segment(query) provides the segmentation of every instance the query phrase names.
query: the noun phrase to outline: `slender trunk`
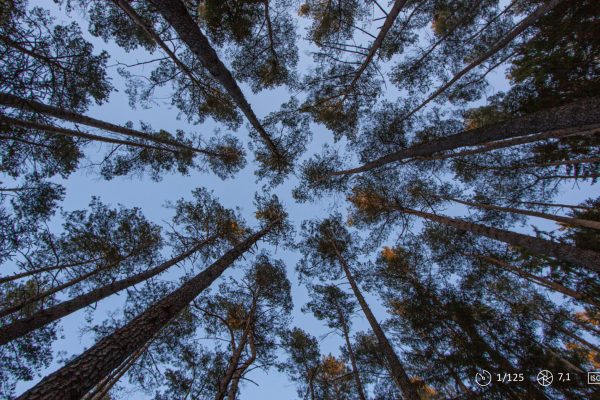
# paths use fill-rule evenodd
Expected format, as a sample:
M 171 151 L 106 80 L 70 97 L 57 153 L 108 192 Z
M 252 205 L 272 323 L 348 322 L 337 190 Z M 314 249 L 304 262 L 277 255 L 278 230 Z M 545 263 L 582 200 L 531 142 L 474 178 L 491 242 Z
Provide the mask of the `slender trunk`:
M 600 162 L 600 157 L 588 157 L 590 158 L 572 159 L 564 160 L 539 164 L 526 164 L 507 166 L 495 166 L 483 165 L 471 164 L 474 168 L 482 170 L 501 171 L 512 171 L 524 169 L 544 168 L 548 167 L 569 165 L 582 164 L 591 164 Z
M 41 123 L 32 121 L 27 121 L 5 116 L 1 116 L 0 121 L 5 122 L 10 125 L 47 132 L 47 133 L 60 135 L 70 137 L 74 137 L 99 142 L 108 143 L 116 145 L 122 145 L 147 149 L 177 153 L 178 151 L 171 149 L 159 147 L 131 141 L 105 137 L 88 133 Z
M 217 156 L 216 153 L 188 146 L 176 141 L 163 138 L 129 128 L 117 125 L 90 117 L 78 113 L 20 97 L 5 93 L 0 93 L 0 105 L 16 108 L 26 111 L 34 111 L 52 117 L 79 124 L 85 125 L 96 128 L 160 144 L 172 146 L 180 150 L 196 153 L 200 153 L 211 156 Z
M 34 270 L 23 272 L 0 278 L 0 284 L 16 280 L 41 273 L 70 268 L 81 266 L 92 262 L 99 261 L 100 257 L 95 259 L 87 260 L 79 262 L 48 267 L 41 268 Z
M 243 241 L 227 252 L 209 267 L 182 285 L 176 290 L 153 305 L 126 325 L 98 342 L 89 349 L 57 371 L 46 377 L 34 387 L 21 395 L 18 399 L 23 400 L 77 400 L 125 360 L 137 351 L 161 329 L 180 313 L 189 303 L 216 280 L 233 262 L 247 251 L 275 226 L 271 224 Z
M 345 319 L 340 311 L 338 310 L 339 317 L 342 324 L 342 330 L 343 334 L 346 344 L 351 363 L 352 371 L 357 390 L 360 400 L 366 400 L 363 387 L 360 376 L 356 361 L 355 355 L 350 341 L 348 328 Z
M 25 335 L 50 323 L 99 301 L 129 287 L 142 282 L 157 275 L 187 258 L 196 252 L 200 250 L 203 246 L 216 239 L 216 235 L 213 235 L 199 243 L 187 251 L 153 268 L 146 271 L 118 281 L 102 286 L 84 294 L 50 307 L 39 311 L 29 317 L 17 320 L 0 328 L 0 346 L 9 342 Z
M 25 300 L 15 305 L 0 310 L 0 318 L 2 318 L 18 311 L 27 306 L 44 299 L 65 289 L 75 285 L 101 272 L 119 265 L 120 261 L 102 267 L 96 268 L 64 283 L 49 289 L 43 292 L 28 298 Z
M 239 382 L 243 376 L 245 372 L 256 359 L 257 355 L 254 339 L 254 332 L 251 332 L 249 336 L 248 341 L 251 353 L 249 358 L 238 368 L 236 370 L 232 378 L 230 388 L 228 392 L 228 400 L 235 400 L 239 385 Z
M 548 346 L 544 345 L 540 343 L 537 343 L 539 346 L 549 352 L 552 357 L 560 361 L 561 362 L 570 369 L 577 373 L 585 374 L 583 370 L 564 358 L 558 354 L 551 348 Z
M 480 145 L 485 143 L 498 141 L 547 132 L 574 129 L 598 129 L 600 125 L 600 97 L 594 97 L 568 104 L 539 111 L 507 121 L 488 126 L 481 127 L 461 132 L 442 138 L 423 143 L 417 143 L 412 146 L 384 156 L 358 167 L 346 170 L 335 171 L 328 175 L 332 176 L 354 174 L 367 171 L 391 163 L 419 157 L 430 156 L 443 151 L 452 150 L 457 148 Z
M 541 17 L 561 2 L 563 0 L 551 0 L 541 5 L 533 12 L 516 25 L 516 26 L 486 52 L 473 61 L 454 76 L 447 82 L 435 91 L 425 100 L 401 119 L 403 121 L 410 117 L 420 110 L 437 97 L 448 89 L 457 81 L 469 72 L 503 49 L 524 31 L 531 26 Z
M 333 246 L 339 261 L 356 298 L 378 341 L 380 349 L 384 356 L 391 375 L 393 379 L 405 398 L 409 400 L 419 400 L 419 396 L 416 389 L 412 384 L 406 371 L 395 351 L 377 320 L 373 314 L 351 273 L 348 265 L 345 259 L 339 251 L 332 237 L 328 237 Z
M 548 220 L 554 221 L 569 226 L 579 226 L 587 228 L 596 229 L 600 230 L 600 221 L 595 221 L 583 219 L 558 216 L 541 212 L 527 210 L 509 207 L 504 207 L 469 201 L 451 197 L 446 197 L 445 199 L 472 207 L 480 208 L 482 209 L 499 211 L 542 218 Z
M 239 362 L 251 334 L 257 299 L 256 295 L 253 299 L 252 305 L 241 337 L 237 347 L 232 354 L 225 374 L 219 384 L 219 389 L 215 397 L 215 400 L 223 400 L 227 392 L 228 387 L 233 378 L 238 367 Z
M 558 139 L 575 136 L 583 136 L 597 134 L 600 130 L 600 126 L 596 125 L 590 125 L 582 128 L 573 128 L 557 130 L 514 138 L 506 140 L 494 141 L 472 149 L 455 152 L 445 153 L 424 157 L 419 157 L 416 159 L 433 160 L 442 160 L 484 153 L 490 151 L 539 141 L 549 139 Z
M 400 13 L 407 2 L 407 0 L 395 0 L 391 9 L 387 15 L 385 20 L 365 59 L 357 70 L 353 79 L 345 92 L 347 94 L 352 90 L 359 80 L 361 76 L 373 60 L 376 54 L 380 48 L 386 36 Z
M 520 204 L 524 204 L 538 206 L 546 207 L 567 208 L 575 210 L 592 210 L 592 208 L 581 206 L 562 204 L 551 203 L 537 202 L 517 202 Z
M 226 90 L 267 145 L 272 153 L 278 158 L 283 158 L 273 141 L 259 121 L 251 107 L 231 73 L 219 58 L 216 52 L 187 11 L 184 4 L 179 0 L 146 0 L 153 5 L 156 9 L 178 34 L 180 38 L 198 58 L 201 63 L 209 72 Z
M 494 264 L 519 276 L 524 279 L 547 288 L 563 294 L 578 301 L 584 302 L 596 307 L 600 307 L 600 302 L 590 298 L 583 294 L 568 288 L 558 283 L 543 277 L 532 274 L 521 268 L 515 267 L 504 261 L 496 258 L 478 254 L 474 254 L 473 256 Z
M 398 206 L 394 206 L 393 208 L 405 213 L 414 215 L 450 226 L 456 229 L 469 232 L 503 242 L 511 245 L 520 247 L 532 252 L 551 257 L 587 268 L 593 271 L 600 272 L 600 253 L 594 251 L 582 249 L 572 246 L 559 243 L 506 230 L 489 227 L 479 224 L 461 220 L 406 208 Z

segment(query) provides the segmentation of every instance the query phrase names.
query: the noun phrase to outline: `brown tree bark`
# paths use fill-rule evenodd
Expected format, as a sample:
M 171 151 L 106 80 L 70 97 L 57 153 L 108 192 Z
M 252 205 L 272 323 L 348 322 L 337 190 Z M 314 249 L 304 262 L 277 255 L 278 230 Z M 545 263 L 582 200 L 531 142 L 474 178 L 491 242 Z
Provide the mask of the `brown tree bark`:
M 397 206 L 393 206 L 392 208 L 405 213 L 418 216 L 462 230 L 503 242 L 511 245 L 521 247 L 529 251 L 575 264 L 589 269 L 593 271 L 600 272 L 600 253 L 594 251 L 582 249 L 573 246 L 557 243 L 551 241 L 514 232 L 490 227 L 483 225 L 452 218 Z
M 250 355 L 244 362 L 240 367 L 238 367 L 232 377 L 229 390 L 227 396 L 227 400 L 235 400 L 239 385 L 239 383 L 245 372 L 252 364 L 257 358 L 257 353 L 255 345 L 254 337 L 254 333 L 251 331 L 248 340 L 249 345 L 250 349 Z
M 60 265 L 55 265 L 50 267 L 46 267 L 24 272 L 18 273 L 8 276 L 0 278 L 0 284 L 20 279 L 26 277 L 46 272 L 49 272 L 57 270 L 71 268 L 84 265 L 93 262 L 98 261 L 101 259 L 99 258 L 78 262 Z
M 402 118 L 400 122 L 405 120 L 413 115 L 424 107 L 438 96 L 449 88 L 462 77 L 475 68 L 484 62 L 489 58 L 500 51 L 517 37 L 524 31 L 531 26 L 541 17 L 561 2 L 563 0 L 551 0 L 541 5 L 521 21 L 509 32 L 501 39 L 497 42 L 487 51 L 469 64 L 456 74 L 447 82 L 431 94 L 428 98 Z
M 600 129 L 600 97 L 594 97 L 564 105 L 535 112 L 503 122 L 488 126 L 481 127 L 465 131 L 427 142 L 414 144 L 412 146 L 384 156 L 355 168 L 331 172 L 330 176 L 346 175 L 360 173 L 392 163 L 420 157 L 430 156 L 436 153 L 453 149 L 509 139 L 540 133 L 577 128 L 581 130 L 586 129 Z
M 142 282 L 157 275 L 187 258 L 199 250 L 207 244 L 216 239 L 214 235 L 198 243 L 198 244 L 187 251 L 153 268 L 146 271 L 118 281 L 100 287 L 77 297 L 38 311 L 29 317 L 20 319 L 13 322 L 0 328 L 0 346 L 9 342 L 25 335 L 50 323 L 101 300 L 129 287 Z
M 275 226 L 271 224 L 246 239 L 227 252 L 209 267 L 182 285 L 176 290 L 153 305 L 122 328 L 117 329 L 113 334 L 102 339 L 89 349 L 57 371 L 49 375 L 36 385 L 21 395 L 18 399 L 23 400 L 75 400 L 80 398 L 129 357 L 137 351 L 161 329 L 180 313 L 189 303 L 216 280 L 233 262 L 247 251 Z
M 5 93 L 0 93 L 0 105 L 16 108 L 26 111 L 32 111 L 56 118 L 75 123 L 89 126 L 135 138 L 141 139 L 160 144 L 168 145 L 180 150 L 204 154 L 208 156 L 218 156 L 218 154 L 213 152 L 185 145 L 176 141 L 154 136 L 147 133 L 114 124 L 83 115 L 78 113 L 20 97 Z M 162 147 L 158 149 L 169 151 L 173 151 L 173 149 L 167 149 Z M 127 145 L 131 145 L 132 142 L 126 141 Z M 107 137 L 106 140 L 113 140 Z M 91 139 L 95 141 L 100 139 Z
M 330 243 L 333 245 L 337 257 L 355 296 L 372 330 L 377 338 L 380 349 L 384 356 L 391 375 L 393 379 L 405 398 L 409 400 L 419 400 L 419 396 L 416 389 L 411 382 L 409 377 L 405 369 L 385 334 L 379 323 L 373 314 L 351 273 L 349 266 L 337 247 L 333 238 L 329 236 Z
M 254 112 L 231 73 L 219 58 L 216 52 L 187 11 L 184 4 L 179 0 L 146 0 L 154 6 L 163 17 L 174 29 L 182 40 L 196 56 L 202 64 L 209 72 L 225 89 L 229 94 L 269 148 L 273 155 L 278 158 L 282 158 L 278 148 L 259 121 Z
M 509 207 L 504 207 L 470 201 L 452 197 L 448 197 L 445 199 L 469 206 L 483 209 L 492 210 L 536 217 L 557 222 L 569 226 L 579 226 L 594 229 L 600 229 L 600 221 L 595 221 L 583 219 L 558 216 L 541 212 L 527 210 Z

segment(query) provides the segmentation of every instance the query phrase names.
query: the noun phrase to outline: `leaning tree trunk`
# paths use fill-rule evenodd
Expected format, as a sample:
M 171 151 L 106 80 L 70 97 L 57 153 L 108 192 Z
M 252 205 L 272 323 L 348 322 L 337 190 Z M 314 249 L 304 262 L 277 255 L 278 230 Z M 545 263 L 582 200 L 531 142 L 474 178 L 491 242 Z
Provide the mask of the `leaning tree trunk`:
M 6 93 L 0 93 L 0 105 L 16 108 L 26 111 L 31 111 L 74 123 L 85 125 L 103 130 L 120 134 L 130 137 L 141 139 L 160 144 L 168 145 L 181 150 L 195 153 L 199 152 L 205 154 L 215 156 L 216 153 L 192 147 L 173 140 L 166 139 L 143 132 L 114 124 L 71 111 L 56 107 L 32 100 L 22 98 Z
M 522 278 L 528 281 L 565 295 L 581 302 L 584 302 L 600 309 L 600 303 L 586 295 L 571 289 L 549 279 L 532 274 L 521 268 L 516 267 L 500 259 L 479 254 L 472 255 L 481 259 L 498 266 L 501 268 L 513 273 Z
M 254 332 L 251 332 L 248 339 L 250 350 L 250 357 L 247 358 L 241 366 L 237 368 L 232 378 L 227 396 L 227 400 L 235 400 L 239 385 L 241 379 L 246 371 L 252 364 L 257 358 L 257 354 L 254 339 Z
M 216 280 L 235 260 L 241 256 L 272 229 L 273 225 L 269 225 L 240 243 L 226 253 L 209 267 L 182 285 L 176 290 L 153 305 L 122 328 L 118 329 L 112 334 L 102 339 L 82 354 L 57 371 L 46 377 L 34 387 L 21 395 L 18 399 L 23 400 L 75 400 L 80 398 L 123 362 L 147 343 L 161 328 L 165 326 L 174 318 L 196 297 Z
M 338 308 L 338 313 L 342 327 L 342 331 L 346 344 L 350 361 L 351 361 L 352 373 L 360 400 L 366 400 L 363 387 L 360 376 L 356 361 L 355 355 L 350 340 L 348 327 L 347 322 L 344 317 L 340 310 Z
M 376 337 L 381 351 L 383 354 L 393 379 L 405 398 L 409 400 L 419 400 L 419 396 L 416 389 L 411 382 L 409 377 L 405 369 L 386 336 L 378 321 L 373 314 L 351 273 L 348 265 L 345 259 L 339 251 L 333 239 L 328 237 L 333 246 L 339 261 L 356 298 Z
M 572 246 L 559 243 L 506 230 L 489 227 L 479 224 L 443 216 L 397 206 L 393 206 L 393 208 L 402 212 L 418 216 L 450 226 L 456 229 L 469 232 L 503 242 L 511 245 L 520 247 L 532 252 L 551 257 L 577 265 L 584 267 L 593 271 L 600 272 L 600 253 L 594 251 L 582 249 Z
M 541 5 L 534 11 L 520 22 L 509 32 L 497 42 L 487 51 L 472 62 L 456 74 L 447 82 L 435 91 L 425 100 L 418 106 L 403 117 L 400 122 L 405 120 L 416 113 L 449 88 L 462 77 L 472 70 L 503 49 L 528 28 L 534 24 L 537 20 L 561 2 L 563 0 L 553 0 Z
M 0 277 L 0 284 L 5 283 L 24 278 L 30 276 L 52 271 L 64 269 L 72 268 L 85 265 L 94 262 L 98 261 L 102 258 L 95 258 L 93 259 L 71 263 L 40 268 L 33 270 L 18 273 L 4 277 Z
M 438 139 L 423 143 L 418 143 L 412 146 L 384 156 L 356 168 L 331 172 L 330 176 L 346 175 L 360 173 L 392 163 L 419 157 L 429 156 L 440 152 L 468 146 L 474 146 L 490 142 L 504 140 L 539 133 L 576 128 L 587 129 L 599 128 L 600 124 L 600 97 L 593 97 L 564 105 L 555 107 L 531 113 L 511 120 L 469 130 Z
M 194 53 L 201 63 L 217 81 L 219 81 L 229 94 L 254 128 L 265 142 L 271 151 L 276 157 L 281 158 L 282 156 L 273 141 L 259 121 L 232 74 L 222 62 L 208 40 L 191 17 L 188 12 L 184 4 L 179 0 L 146 0 L 152 4 L 177 33 L 179 37 L 189 48 Z
M 207 244 L 216 239 L 216 235 L 214 235 L 198 243 L 187 251 L 153 268 L 146 271 L 118 281 L 102 286 L 82 295 L 76 297 L 45 309 L 40 310 L 26 318 L 20 319 L 0 328 L 0 346 L 10 342 L 61 318 L 99 301 L 129 287 L 142 282 L 159 274 L 187 258 L 198 251 Z
M 445 199 L 462 204 L 467 206 L 490 210 L 505 212 L 541 218 L 561 223 L 570 226 L 579 226 L 587 228 L 596 229 L 600 230 L 600 221 L 595 221 L 583 219 L 558 216 L 541 212 L 508 207 L 503 207 L 464 200 L 457 198 L 445 197 Z

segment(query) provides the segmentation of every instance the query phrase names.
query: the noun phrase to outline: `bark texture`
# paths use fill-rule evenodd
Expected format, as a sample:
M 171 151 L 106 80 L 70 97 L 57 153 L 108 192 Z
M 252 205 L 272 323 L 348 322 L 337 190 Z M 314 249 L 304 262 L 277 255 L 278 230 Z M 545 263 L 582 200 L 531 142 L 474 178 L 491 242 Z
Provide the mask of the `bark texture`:
M 35 386 L 20 396 L 19 400 L 74 400 L 79 399 L 128 358 L 146 344 L 154 335 L 158 331 L 165 326 L 174 318 L 196 297 L 216 280 L 233 262 L 247 251 L 259 240 L 270 231 L 273 224 L 249 237 L 230 250 L 206 269 L 185 283 L 176 290 L 153 305 L 125 326 L 117 330 L 109 336 L 104 338 L 82 354 L 57 371 L 47 376 Z

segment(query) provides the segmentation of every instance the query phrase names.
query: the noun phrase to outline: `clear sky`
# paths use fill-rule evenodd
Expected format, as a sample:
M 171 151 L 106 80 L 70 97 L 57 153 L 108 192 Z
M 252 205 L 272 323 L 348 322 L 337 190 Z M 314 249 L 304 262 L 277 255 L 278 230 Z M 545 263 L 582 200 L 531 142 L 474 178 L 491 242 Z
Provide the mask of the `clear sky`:
M 250 225 L 255 225 L 253 201 L 255 192 L 261 192 L 262 182 L 256 182 L 252 154 L 248 151 L 248 165 L 233 179 L 223 181 L 210 174 L 193 172 L 188 176 L 166 173 L 162 181 L 155 182 L 146 177 L 120 177 L 107 182 L 92 172 L 81 169 L 61 183 L 68 189 L 63 206 L 66 211 L 86 208 L 92 196 L 99 196 L 104 203 L 112 205 L 122 204 L 127 207 L 139 207 L 150 221 L 160 224 L 171 219 L 171 211 L 164 208 L 166 202 L 184 198 L 189 199 L 191 191 L 198 187 L 205 187 L 213 191 L 224 206 L 231 208 L 239 207 Z M 154 129 L 163 129 L 173 132 L 177 129 L 210 135 L 217 126 L 210 121 L 200 126 L 192 126 L 183 119 L 177 119 L 178 113 L 165 95 L 156 101 L 156 105 L 149 109 L 138 108 L 134 110 L 129 107 L 124 83 L 114 67 L 109 69 L 115 89 L 106 105 L 92 107 L 87 114 L 91 116 L 119 124 L 132 120 L 136 125 L 140 121 L 148 122 Z M 306 289 L 298 285 L 294 268 L 299 258 L 297 253 L 279 248 L 271 250 L 273 255 L 284 260 L 288 268 L 288 276 L 293 285 L 292 292 L 295 308 L 293 313 L 294 323 L 321 339 L 321 352 L 338 354 L 341 340 L 334 335 L 327 335 L 328 329 L 310 315 L 301 314 L 300 309 L 307 301 Z M 242 388 L 242 398 L 251 400 L 296 398 L 296 388 L 286 377 L 274 370 L 267 372 L 253 371 L 249 377 L 261 386 L 257 387 L 247 382 Z M 344 211 L 344 202 L 339 199 L 325 199 L 314 203 L 296 204 L 291 197 L 291 189 L 297 185 L 297 179 L 293 177 L 273 190 L 285 205 L 294 224 L 298 227 L 302 220 L 317 216 L 323 216 L 334 210 Z M 110 65 L 117 62 L 132 63 L 149 59 L 149 55 L 142 51 L 127 53 L 115 45 L 101 41 L 87 33 L 87 21 L 77 11 L 68 16 L 50 1 L 38 0 L 29 3 L 53 10 L 58 22 L 78 21 L 86 38 L 95 45 L 97 52 L 104 48 L 111 56 Z M 67 357 L 78 354 L 93 343 L 92 334 L 81 335 L 85 313 L 80 311 L 61 320 L 64 338 L 57 341 L 55 347 L 56 352 L 65 352 Z M 246 85 L 240 85 L 259 118 L 278 108 L 280 104 L 288 100 L 289 94 L 284 90 L 264 91 L 254 96 Z M 324 143 L 332 143 L 332 135 L 321 125 L 311 125 L 313 138 L 304 157 L 319 152 Z M 574 203 L 598 193 L 583 184 L 580 188 L 565 187 L 561 202 Z M 99 322 L 106 312 L 120 307 L 125 296 L 116 296 L 102 300 L 94 314 Z M 300 69 L 308 67 L 311 57 L 300 40 Z M 377 304 L 377 297 L 367 296 L 377 315 L 383 320 L 383 310 Z M 506 86 L 501 74 L 496 74 L 492 79 L 495 91 Z M 354 321 L 354 332 L 366 329 L 367 324 L 358 317 Z M 245 125 L 234 134 L 243 141 L 247 143 L 247 130 Z M 35 381 L 18 385 L 18 393 L 33 385 Z M 131 393 L 130 400 L 146 398 L 142 393 Z M 464 213 L 464 208 L 447 210 L 450 215 Z M 48 371 L 44 371 L 44 375 L 62 365 L 55 361 Z M 89 150 L 91 158 L 97 149 L 90 145 Z M 139 71 L 150 73 L 152 65 Z M 239 274 L 240 269 L 235 269 L 226 274 Z M 60 228 L 60 222 L 57 218 L 54 226 Z M 523 227 L 522 231 L 531 232 L 530 227 Z M 305 35 L 301 27 L 298 34 Z M 539 224 L 543 229 L 551 226 Z M 163 279 L 173 276 L 166 274 Z M 344 146 L 338 143 L 333 146 Z

